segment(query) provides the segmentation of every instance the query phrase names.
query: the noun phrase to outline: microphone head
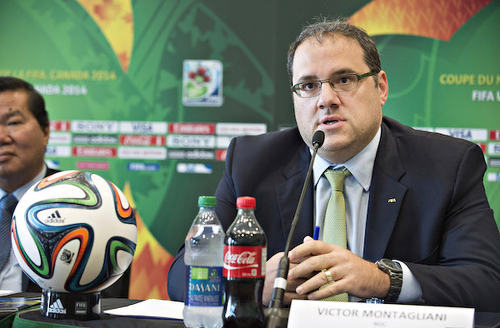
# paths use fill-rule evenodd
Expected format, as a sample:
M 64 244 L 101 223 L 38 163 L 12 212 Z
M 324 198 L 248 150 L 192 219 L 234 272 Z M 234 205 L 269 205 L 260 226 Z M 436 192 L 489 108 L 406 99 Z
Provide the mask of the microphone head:
M 314 148 L 315 147 L 320 148 L 323 144 L 324 143 L 325 135 L 323 131 L 321 130 L 317 130 L 314 134 L 312 138 L 312 143 Z

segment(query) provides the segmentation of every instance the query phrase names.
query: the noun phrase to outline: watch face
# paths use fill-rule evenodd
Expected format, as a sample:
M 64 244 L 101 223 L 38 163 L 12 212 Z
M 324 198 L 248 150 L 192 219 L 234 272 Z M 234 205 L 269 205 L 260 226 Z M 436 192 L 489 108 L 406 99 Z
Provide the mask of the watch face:
M 384 258 L 380 260 L 379 259 L 379 263 L 384 266 L 388 268 L 393 271 L 402 271 L 400 264 L 394 261 L 387 259 Z

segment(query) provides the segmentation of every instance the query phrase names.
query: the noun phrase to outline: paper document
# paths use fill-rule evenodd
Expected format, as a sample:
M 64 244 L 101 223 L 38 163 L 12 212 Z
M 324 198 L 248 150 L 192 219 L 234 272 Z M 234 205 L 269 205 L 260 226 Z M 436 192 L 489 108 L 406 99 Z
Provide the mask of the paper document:
M 154 299 L 150 299 L 145 301 L 139 302 L 135 304 L 119 308 L 104 311 L 104 313 L 120 316 L 141 317 L 172 319 L 183 320 L 183 313 L 184 303 L 180 302 Z

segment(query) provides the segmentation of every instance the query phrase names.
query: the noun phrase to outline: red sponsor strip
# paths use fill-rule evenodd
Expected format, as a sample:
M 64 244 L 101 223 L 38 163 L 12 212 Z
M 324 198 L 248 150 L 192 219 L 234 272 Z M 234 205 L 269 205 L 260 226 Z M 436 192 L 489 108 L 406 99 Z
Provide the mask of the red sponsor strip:
M 120 144 L 125 145 L 131 145 L 154 146 L 164 146 L 166 143 L 166 138 L 165 136 L 155 135 L 120 135 Z
M 227 151 L 226 149 L 217 149 L 216 152 L 216 160 L 223 161 L 225 161 L 226 157 Z
M 53 131 L 69 131 L 70 129 L 70 122 L 68 121 L 51 121 L 50 124 L 50 130 Z
M 188 134 L 209 135 L 215 135 L 215 124 L 211 123 L 169 123 L 168 128 L 168 132 L 171 134 Z
M 117 154 L 116 148 L 110 147 L 90 147 L 77 146 L 73 147 L 72 152 L 74 156 L 89 157 L 116 157 L 116 152 Z
M 490 130 L 489 133 L 489 139 L 492 140 L 500 140 L 500 130 Z

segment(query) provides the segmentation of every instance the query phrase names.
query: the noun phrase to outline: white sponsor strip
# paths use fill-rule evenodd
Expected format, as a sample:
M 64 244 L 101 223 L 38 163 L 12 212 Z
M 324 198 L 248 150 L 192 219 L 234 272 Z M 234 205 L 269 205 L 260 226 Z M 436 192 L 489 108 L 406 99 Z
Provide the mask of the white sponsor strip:
M 500 181 L 500 173 L 498 172 L 489 172 L 487 176 L 487 180 L 491 182 L 495 182 Z
M 212 172 L 212 168 L 210 165 L 199 163 L 178 163 L 177 166 L 177 172 L 180 173 L 185 173 L 204 174 L 211 174 Z
M 49 145 L 60 144 L 66 145 L 71 143 L 71 134 L 68 132 L 58 132 L 52 131 L 49 136 Z
M 118 133 L 118 121 L 87 121 L 75 120 L 71 122 L 71 128 L 72 132 L 87 133 Z
M 218 148 L 222 148 L 224 149 L 228 147 L 233 137 L 234 136 L 217 136 L 216 141 L 216 147 Z
M 202 150 L 198 149 L 192 150 L 168 149 L 168 158 L 171 159 L 195 159 L 210 160 L 215 159 L 215 155 L 214 151 L 206 150 Z
M 242 135 L 255 135 L 262 134 L 267 132 L 267 128 L 266 124 L 260 123 L 216 123 L 216 134 L 221 135 L 227 135 L 231 136 Z
M 314 328 L 351 327 L 417 328 L 425 327 L 430 328 L 472 328 L 474 319 L 474 308 L 436 307 L 416 305 L 384 304 L 375 304 L 351 302 L 332 302 L 301 300 L 293 300 L 291 305 L 288 323 L 288 328 L 298 328 L 314 326 Z
M 488 165 L 491 167 L 500 167 L 500 158 L 491 157 L 490 156 Z
M 500 142 L 490 142 L 488 145 L 488 154 L 493 155 L 499 155 L 500 153 Z
M 156 159 L 161 160 L 166 159 L 167 150 L 163 147 L 118 147 L 118 158 L 127 159 Z
M 74 134 L 72 138 L 73 144 L 81 144 L 104 145 L 113 145 L 117 143 L 118 141 L 118 137 L 114 135 L 94 134 Z
M 52 146 L 50 145 L 46 147 L 46 151 L 45 155 L 49 157 L 70 157 L 71 155 L 71 147 L 69 146 Z
M 447 135 L 458 138 L 465 139 L 471 141 L 486 141 L 488 138 L 488 129 L 479 129 L 457 128 L 435 128 L 435 132 Z
M 207 135 L 167 135 L 167 146 L 174 148 L 215 148 L 215 136 Z
M 125 121 L 120 123 L 119 129 L 120 133 L 135 134 L 166 134 L 167 130 L 167 122 L 143 121 Z

